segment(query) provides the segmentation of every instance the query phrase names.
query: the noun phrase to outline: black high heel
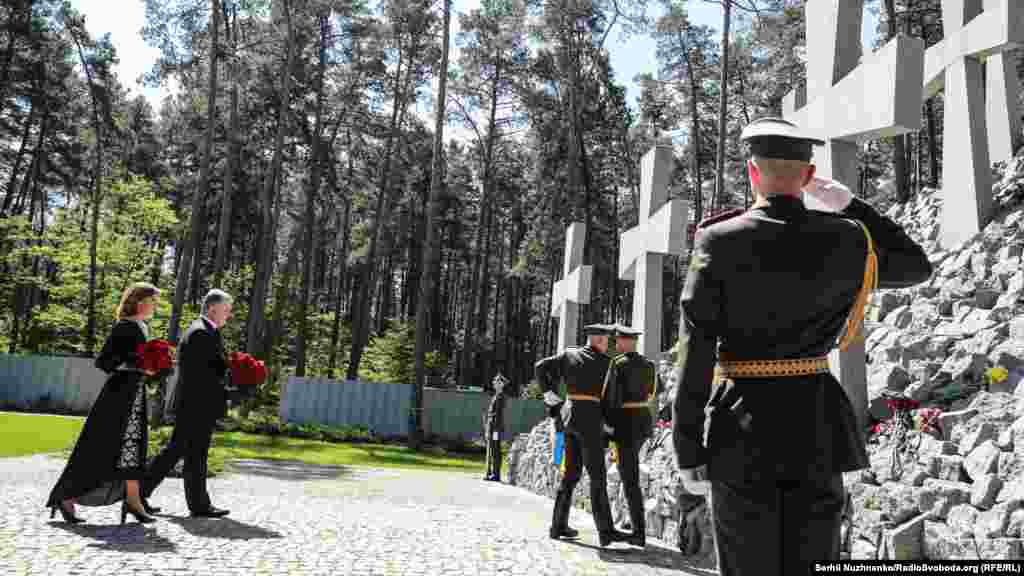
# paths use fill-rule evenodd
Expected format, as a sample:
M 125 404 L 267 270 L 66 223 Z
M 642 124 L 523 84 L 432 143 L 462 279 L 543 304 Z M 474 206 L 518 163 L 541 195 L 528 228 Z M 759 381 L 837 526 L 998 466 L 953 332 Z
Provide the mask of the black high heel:
M 51 506 L 51 513 L 50 518 L 53 519 L 57 511 L 59 510 L 64 521 L 69 524 L 85 523 L 84 519 L 75 516 L 73 512 L 69 512 L 62 504 Z
M 146 499 L 140 499 L 144 510 L 148 515 L 153 515 L 159 513 L 162 509 L 159 507 L 152 506 L 148 503 Z
M 141 524 L 146 524 L 156 522 L 156 519 L 148 515 L 144 512 L 139 512 L 130 508 L 129 507 L 127 501 L 123 501 L 121 511 L 121 519 L 120 524 L 124 524 L 129 513 Z

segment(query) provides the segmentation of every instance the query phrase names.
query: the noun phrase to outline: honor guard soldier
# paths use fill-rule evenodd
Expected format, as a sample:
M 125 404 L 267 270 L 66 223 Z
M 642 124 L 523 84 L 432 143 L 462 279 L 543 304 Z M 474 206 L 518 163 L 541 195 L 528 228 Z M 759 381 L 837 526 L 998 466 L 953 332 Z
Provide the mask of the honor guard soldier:
M 492 382 L 494 395 L 488 409 L 485 430 L 487 453 L 487 471 L 483 480 L 500 482 L 501 476 L 502 455 L 501 450 L 501 434 L 503 430 L 503 415 L 507 397 L 505 391 L 508 381 L 500 372 Z
M 923 250 L 899 226 L 850 193 L 843 184 L 815 177 L 812 148 L 825 142 L 805 136 L 795 124 L 779 118 L 763 118 L 747 125 L 740 138 L 749 146 L 748 173 L 757 200 L 748 212 L 734 211 L 701 223 L 696 231 L 690 265 L 682 295 L 677 370 L 679 389 L 673 404 L 673 440 L 684 485 L 710 496 L 719 569 L 723 576 L 787 576 L 810 573 L 811 563 L 839 559 L 840 525 L 844 499 L 842 473 L 869 466 L 861 428 L 850 400 L 829 369 L 827 355 L 842 333 L 841 350 L 859 337 L 866 299 L 874 288 L 906 288 L 928 280 L 933 269 Z M 828 211 L 806 209 L 802 191 Z
M 645 547 L 645 514 L 643 497 L 639 484 L 639 451 L 645 440 L 651 436 L 653 428 L 653 416 L 650 403 L 659 390 L 657 370 L 654 363 L 634 350 L 641 331 L 626 326 L 615 325 L 616 350 L 622 353 L 612 358 L 604 385 L 603 404 L 605 420 L 612 429 L 612 438 L 616 446 L 618 468 L 629 510 L 632 533 L 626 541 L 635 546 Z
M 604 547 L 615 541 L 625 541 L 626 535 L 614 529 L 607 493 L 601 398 L 603 384 L 609 367 L 608 340 L 614 328 L 603 324 L 591 324 L 583 328 L 589 343 L 582 347 L 570 347 L 558 354 L 538 361 L 535 366 L 535 376 L 544 391 L 544 400 L 552 417 L 556 419 L 556 428 L 561 426 L 565 434 L 564 473 L 556 495 L 551 525 L 549 534 L 551 538 L 574 538 L 579 534 L 568 526 L 573 491 L 581 476 L 581 459 L 589 475 L 592 512 L 598 532 L 600 545 Z M 567 390 L 567 398 L 563 399 L 556 390 L 563 380 Z

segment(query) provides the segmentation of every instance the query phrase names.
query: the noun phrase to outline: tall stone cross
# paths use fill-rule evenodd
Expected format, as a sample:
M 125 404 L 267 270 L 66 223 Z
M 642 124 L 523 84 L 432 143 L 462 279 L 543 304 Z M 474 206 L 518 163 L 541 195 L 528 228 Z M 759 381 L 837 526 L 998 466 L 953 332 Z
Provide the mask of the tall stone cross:
M 816 147 L 814 158 L 819 173 L 852 187 L 857 183 L 858 140 L 894 136 L 918 130 L 921 124 L 920 101 L 925 47 L 920 39 L 898 36 L 876 52 L 861 59 L 861 28 L 863 16 L 863 0 L 808 0 L 805 6 L 807 53 L 806 96 L 793 91 L 784 98 L 784 115 L 808 133 L 826 141 L 824 147 Z M 840 381 L 862 424 L 867 425 L 866 357 L 863 338 L 843 352 L 834 351 L 830 356 L 832 370 Z M 805 203 L 812 208 L 820 207 L 811 197 L 805 197 Z
M 981 230 L 990 214 L 992 203 L 991 159 L 1008 160 L 1011 133 L 1016 122 L 1008 117 L 1010 110 L 1016 116 L 1016 93 L 1013 86 L 1017 70 L 1007 70 L 1008 63 L 1002 54 L 1024 43 L 1024 2 L 1012 0 L 942 0 L 944 40 L 926 51 L 923 80 L 925 100 L 944 88 L 943 199 L 940 242 L 946 249 L 956 246 Z M 989 58 L 988 82 L 989 86 L 988 105 L 993 117 L 987 119 L 985 85 L 982 65 L 985 57 Z M 990 150 L 990 137 L 996 148 Z
M 660 143 L 647 152 L 641 160 L 641 186 L 638 224 L 620 236 L 619 278 L 634 281 L 632 316 L 632 327 L 643 331 L 637 342 L 637 352 L 651 357 L 663 352 L 661 338 L 664 294 L 663 289 L 663 259 L 665 255 L 683 255 L 685 248 L 685 232 L 689 209 L 686 202 L 680 199 L 667 200 L 668 184 L 674 157 L 672 147 Z
M 591 286 L 592 266 L 582 265 L 586 236 L 586 228 L 583 223 L 575 222 L 567 228 L 563 272 L 563 278 L 554 284 L 552 294 L 551 316 L 559 317 L 559 326 L 556 352 L 561 352 L 568 347 L 576 344 L 579 316 L 579 304 L 589 304 Z

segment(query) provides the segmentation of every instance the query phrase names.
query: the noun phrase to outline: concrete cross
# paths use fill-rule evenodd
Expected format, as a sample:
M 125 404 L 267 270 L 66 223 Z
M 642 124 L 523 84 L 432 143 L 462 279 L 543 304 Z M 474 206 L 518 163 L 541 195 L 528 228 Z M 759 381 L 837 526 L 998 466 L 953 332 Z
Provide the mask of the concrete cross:
M 576 344 L 579 316 L 579 304 L 589 304 L 591 287 L 592 265 L 582 265 L 586 235 L 586 228 L 583 223 L 575 222 L 567 228 L 563 272 L 563 278 L 555 283 L 552 290 L 551 316 L 560 318 L 556 352 L 561 352 L 568 347 Z
M 1016 71 L 1007 71 L 1007 62 L 1001 54 L 1018 46 L 1024 41 L 1024 3 L 1016 0 L 942 0 L 944 40 L 926 51 L 923 83 L 925 100 L 944 88 L 944 107 L 943 182 L 943 204 L 940 242 L 946 249 L 958 245 L 980 231 L 990 214 L 992 202 L 991 159 L 1008 159 L 1009 132 L 1017 122 L 1007 122 L 1007 112 L 1016 109 L 1016 93 L 1012 82 L 1006 82 Z M 989 58 L 989 109 L 1002 112 L 987 120 L 985 85 L 982 72 L 983 60 Z M 998 150 L 990 150 L 990 140 L 993 136 Z M 1006 137 L 997 136 L 1005 131 Z
M 924 45 L 921 39 L 897 36 L 876 52 L 861 59 L 861 28 L 863 16 L 863 0 L 807 0 L 805 10 L 808 63 L 806 95 L 792 92 L 784 97 L 784 115 L 809 133 L 825 141 L 825 146 L 816 148 L 814 161 L 820 174 L 853 187 L 858 180 L 858 140 L 894 136 L 918 130 L 921 124 L 920 95 L 923 78 Z M 866 355 L 862 338 L 845 352 L 834 351 L 830 356 L 832 370 L 840 381 L 862 424 L 867 424 Z M 805 203 L 812 208 L 820 207 L 811 197 L 805 197 Z
M 620 236 L 619 275 L 621 279 L 634 281 L 632 327 L 643 331 L 637 342 L 637 352 L 652 357 L 662 352 L 661 334 L 662 330 L 663 280 L 663 255 L 683 255 L 685 248 L 685 232 L 689 209 L 682 199 L 667 200 L 667 188 L 674 158 L 672 146 L 660 144 L 648 151 L 641 160 L 641 183 L 638 225 L 626 231 Z

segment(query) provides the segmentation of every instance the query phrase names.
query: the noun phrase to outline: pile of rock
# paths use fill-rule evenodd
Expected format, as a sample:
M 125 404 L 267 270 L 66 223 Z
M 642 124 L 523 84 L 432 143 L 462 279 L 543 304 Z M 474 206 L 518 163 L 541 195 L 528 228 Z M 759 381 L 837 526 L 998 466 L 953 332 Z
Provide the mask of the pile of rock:
M 878 291 L 871 300 L 867 325 L 869 410 L 874 421 L 892 417 L 886 398 L 894 394 L 918 401 L 923 408 L 940 408 L 940 433 L 932 435 L 912 430 L 892 458 L 895 442 L 885 434 L 872 434 L 868 442 L 872 468 L 846 475 L 852 503 L 843 533 L 844 554 L 854 558 L 976 558 L 1001 559 L 1024 557 L 1024 287 L 1024 209 L 1024 156 L 1017 156 L 999 177 L 995 186 L 995 217 L 979 235 L 948 251 L 938 246 L 941 194 L 927 188 L 906 204 L 893 206 L 886 212 L 926 249 L 936 271 L 929 282 L 909 289 Z M 647 535 L 678 544 L 680 530 L 699 530 L 703 536 L 700 550 L 687 550 L 703 563 L 714 563 L 708 510 L 703 497 L 688 494 L 678 481 L 669 429 L 659 429 L 641 452 L 641 487 L 646 497 Z M 547 421 L 516 440 L 509 455 L 509 481 L 541 494 L 553 496 L 560 476 L 551 463 L 551 424 Z M 628 515 L 615 468 L 609 465 L 609 494 L 617 521 L 628 523 Z M 659 403 L 669 405 L 676 391 L 669 364 L 662 362 L 662 374 L 668 383 Z M 574 500 L 589 511 L 587 479 L 585 473 Z

